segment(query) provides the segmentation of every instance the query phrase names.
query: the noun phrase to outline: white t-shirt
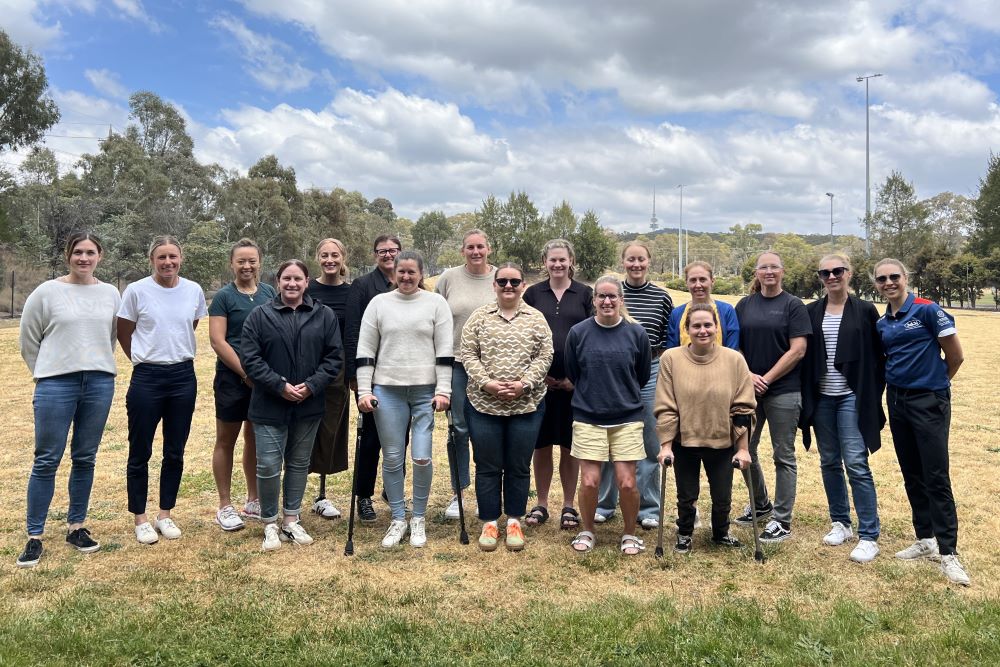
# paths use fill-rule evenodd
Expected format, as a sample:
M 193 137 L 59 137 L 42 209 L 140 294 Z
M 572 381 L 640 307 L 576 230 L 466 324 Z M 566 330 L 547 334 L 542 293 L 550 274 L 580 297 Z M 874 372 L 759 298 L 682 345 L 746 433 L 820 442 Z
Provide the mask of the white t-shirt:
M 119 318 L 135 322 L 136 326 L 131 342 L 131 359 L 133 364 L 146 363 L 166 365 L 191 360 L 195 357 L 196 346 L 193 322 L 208 315 L 203 289 L 196 283 L 181 277 L 174 288 L 161 287 L 152 277 L 146 277 L 127 286 L 122 296 L 122 304 L 118 314 Z

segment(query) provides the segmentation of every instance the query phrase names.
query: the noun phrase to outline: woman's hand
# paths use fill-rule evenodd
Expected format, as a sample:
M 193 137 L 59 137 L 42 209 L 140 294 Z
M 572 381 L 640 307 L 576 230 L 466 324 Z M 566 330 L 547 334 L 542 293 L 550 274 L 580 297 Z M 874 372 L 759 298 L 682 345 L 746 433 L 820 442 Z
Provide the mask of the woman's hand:
M 313 395 L 310 389 L 304 382 L 294 387 L 298 390 L 303 401 Z
M 752 461 L 750 454 L 747 449 L 739 449 L 732 459 L 734 466 L 738 466 L 741 471 L 748 469 Z
M 299 387 L 290 384 L 286 382 L 281 394 L 284 399 L 288 401 L 297 403 L 302 401 L 305 397 L 301 393 Z
M 563 378 L 558 384 L 559 388 L 565 391 L 573 391 L 575 388 L 574 384 L 567 378 Z
M 667 443 L 661 445 L 660 452 L 657 459 L 660 464 L 666 466 L 672 465 L 673 462 L 672 445 Z
M 368 413 L 373 412 L 377 406 L 377 400 L 373 394 L 368 394 L 358 398 L 357 403 L 358 408 L 361 412 Z
M 487 393 L 497 398 L 501 398 L 501 392 L 503 389 L 505 383 L 497 380 L 489 380 L 483 388 Z
M 760 396 L 766 393 L 769 387 L 769 383 L 763 378 L 763 376 L 751 373 L 751 376 L 755 392 L 759 396 Z
M 561 384 L 561 381 L 554 378 L 552 376 L 546 375 L 544 379 L 545 386 L 550 389 L 560 388 Z
M 439 412 L 447 410 L 450 406 L 450 399 L 446 396 L 438 394 L 434 396 L 432 400 L 432 404 L 434 411 Z

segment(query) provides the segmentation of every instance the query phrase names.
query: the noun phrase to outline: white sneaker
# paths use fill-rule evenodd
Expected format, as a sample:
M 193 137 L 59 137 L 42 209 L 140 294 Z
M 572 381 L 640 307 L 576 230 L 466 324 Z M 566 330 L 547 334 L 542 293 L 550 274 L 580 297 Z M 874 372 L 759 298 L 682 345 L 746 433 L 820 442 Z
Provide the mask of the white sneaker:
M 964 586 L 971 586 L 970 579 L 961 563 L 959 562 L 957 554 L 941 555 L 941 569 L 950 582 Z
M 410 521 L 410 542 L 411 546 L 418 548 L 422 547 L 426 545 L 425 523 L 425 517 L 413 517 Z
M 648 530 L 655 529 L 659 527 L 659 522 L 657 518 L 653 517 L 645 517 L 640 521 L 640 525 L 643 529 Z
M 244 528 L 245 524 L 234 507 L 230 504 L 218 510 L 217 509 L 215 522 L 225 531 L 237 531 Z
M 330 520 L 339 518 L 342 516 L 340 510 L 334 506 L 332 502 L 325 498 L 322 498 L 314 503 L 312 507 L 312 512 L 318 515 L 322 518 Z
M 135 526 L 135 533 L 137 540 L 140 544 L 144 544 L 148 545 L 155 544 L 159 539 L 156 531 L 148 521 Z
M 910 546 L 905 549 L 900 551 L 895 554 L 896 558 L 904 560 L 913 560 L 923 558 L 937 559 L 939 556 L 938 546 L 935 538 L 927 538 L 919 539 Z
M 833 522 L 831 529 L 823 538 L 823 543 L 829 546 L 839 546 L 853 538 L 853 533 L 852 529 L 849 525 L 845 525 L 840 522 Z
M 602 524 L 607 522 L 611 518 L 598 512 L 595 513 L 594 522 L 597 524 Z
M 313 539 L 305 530 L 298 521 L 282 526 L 278 536 L 281 542 L 292 542 L 298 545 L 305 546 L 313 543 Z
M 180 538 L 182 533 L 180 529 L 170 517 L 167 517 L 161 520 L 157 519 L 154 523 L 156 530 L 166 538 L 171 540 Z
M 261 519 L 260 510 L 260 503 L 258 498 L 254 500 L 248 500 L 243 507 L 243 516 L 245 519 L 258 521 Z
M 454 495 L 444 513 L 445 518 L 456 520 L 460 518 L 458 499 L 457 495 Z
M 867 563 L 872 561 L 881 552 L 876 541 L 861 539 L 856 547 L 852 551 L 850 555 L 850 560 L 859 563 Z
M 398 546 L 403 537 L 407 534 L 408 526 L 406 520 L 392 520 L 389 525 L 388 529 L 381 543 L 382 549 L 390 549 Z
M 263 551 L 275 550 L 281 547 L 280 535 L 281 531 L 276 523 L 270 523 L 264 526 L 264 539 L 261 547 Z

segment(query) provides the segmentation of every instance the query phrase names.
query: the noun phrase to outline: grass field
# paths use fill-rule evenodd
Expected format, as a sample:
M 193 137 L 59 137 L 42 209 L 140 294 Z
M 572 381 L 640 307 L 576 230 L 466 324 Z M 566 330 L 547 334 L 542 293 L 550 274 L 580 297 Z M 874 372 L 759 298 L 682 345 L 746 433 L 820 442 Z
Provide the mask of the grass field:
M 16 327 L 0 327 L 0 376 L 9 380 L 0 399 L 0 665 L 61 664 L 500 664 L 780 664 L 995 664 L 1000 653 L 1000 503 L 1000 406 L 995 398 L 1000 379 L 1000 315 L 954 311 L 967 359 L 955 382 L 951 444 L 953 478 L 960 520 L 959 551 L 974 583 L 968 590 L 950 587 L 935 564 L 897 562 L 891 554 L 913 540 L 909 512 L 887 428 L 882 450 L 872 457 L 883 527 L 881 556 L 868 566 L 848 561 L 850 546 L 830 549 L 819 541 L 829 527 L 816 450 L 799 449 L 799 489 L 793 539 L 769 550 L 766 564 L 754 563 L 751 549 L 733 553 L 712 550 L 706 530 L 697 531 L 693 555 L 652 558 L 655 533 L 647 534 L 647 553 L 631 560 L 618 556 L 619 519 L 598 527 L 598 546 L 591 555 L 575 556 L 555 521 L 529 532 L 525 552 L 485 554 L 458 543 L 456 526 L 440 517 L 449 496 L 442 424 L 435 438 L 436 470 L 426 548 L 383 552 L 377 547 L 389 519 L 383 504 L 377 525 L 356 530 L 354 558 L 343 557 L 347 522 L 303 518 L 315 545 L 262 554 L 260 525 L 226 535 L 212 523 L 217 500 L 209 465 L 214 436 L 211 381 L 214 358 L 207 343 L 207 327 L 199 327 L 199 399 L 175 518 L 184 531 L 183 539 L 145 547 L 135 543 L 125 501 L 126 424 L 124 402 L 130 367 L 121 357 L 115 402 L 100 453 L 88 525 L 104 546 L 96 555 L 79 555 L 63 543 L 68 456 L 58 477 L 42 564 L 33 570 L 19 571 L 13 563 L 24 544 L 25 487 L 32 456 L 31 380 L 18 352 Z M 348 505 L 349 475 L 335 476 L 332 497 L 342 509 Z M 474 518 L 469 523 L 473 543 L 480 527 Z M 151 488 L 155 494 L 158 465 L 152 465 Z M 763 454 L 768 480 L 774 478 L 769 458 Z M 703 489 L 702 516 L 708 513 L 707 488 Z M 316 478 L 311 478 L 307 496 L 315 496 Z M 735 499 L 745 490 L 738 481 Z

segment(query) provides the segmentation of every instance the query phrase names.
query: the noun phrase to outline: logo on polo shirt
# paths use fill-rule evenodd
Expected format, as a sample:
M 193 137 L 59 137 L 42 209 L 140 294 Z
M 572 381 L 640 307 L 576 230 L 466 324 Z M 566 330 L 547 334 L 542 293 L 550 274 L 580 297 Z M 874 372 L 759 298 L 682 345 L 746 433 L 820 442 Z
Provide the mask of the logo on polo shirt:
M 947 315 L 943 310 L 939 310 L 937 315 L 938 325 L 946 328 L 952 326 L 951 321 Z
M 923 324 L 920 320 L 912 319 L 907 321 L 904 325 L 904 329 L 912 329 L 923 328 Z

